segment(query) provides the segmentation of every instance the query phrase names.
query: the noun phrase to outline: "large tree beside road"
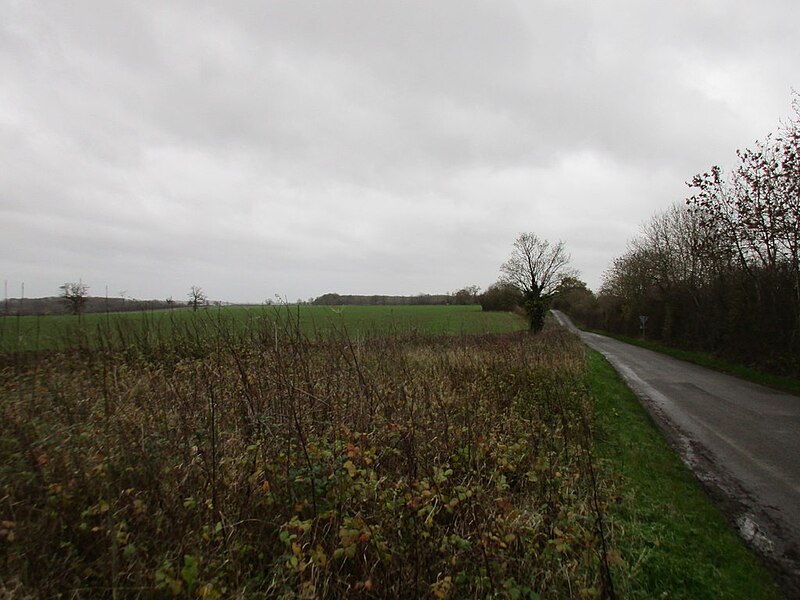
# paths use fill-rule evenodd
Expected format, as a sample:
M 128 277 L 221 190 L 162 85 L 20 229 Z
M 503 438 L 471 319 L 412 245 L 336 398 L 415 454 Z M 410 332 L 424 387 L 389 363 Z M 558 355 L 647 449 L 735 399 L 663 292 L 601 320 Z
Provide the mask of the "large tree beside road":
M 570 256 L 567 252 L 563 240 L 555 243 L 539 238 L 535 233 L 523 232 L 517 237 L 513 245 L 511 256 L 501 267 L 501 280 L 516 287 L 521 292 L 523 299 L 523 308 L 529 320 L 531 332 L 539 332 L 542 328 L 551 297 L 564 279 L 575 274 L 569 266 Z

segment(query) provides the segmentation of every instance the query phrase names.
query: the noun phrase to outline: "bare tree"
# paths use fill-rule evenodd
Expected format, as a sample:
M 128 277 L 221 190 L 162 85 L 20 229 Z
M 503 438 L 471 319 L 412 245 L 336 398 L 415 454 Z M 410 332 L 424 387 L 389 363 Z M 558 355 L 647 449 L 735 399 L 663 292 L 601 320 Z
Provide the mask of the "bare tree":
M 560 241 L 554 244 L 539 238 L 535 233 L 520 233 L 514 243 L 511 256 L 501 267 L 501 280 L 517 287 L 523 295 L 523 307 L 529 319 L 531 331 L 537 332 L 542 329 L 550 298 L 565 277 L 575 275 L 575 271 L 569 267 L 570 257 L 566 250 L 564 242 Z
M 782 124 L 777 137 L 769 136 L 762 142 L 756 142 L 754 147 L 737 151 L 739 166 L 726 176 L 715 165 L 710 172 L 696 175 L 689 184 L 697 192 L 686 201 L 692 211 L 699 215 L 702 226 L 730 248 L 747 280 L 747 286 L 753 290 L 758 311 L 773 321 L 771 327 L 775 336 L 790 330 L 794 349 L 800 345 L 800 193 L 800 96 L 795 95 L 793 105 L 795 116 Z M 792 315 L 791 322 L 783 323 L 785 314 Z
M 59 287 L 62 291 L 60 296 L 69 307 L 73 315 L 80 315 L 83 308 L 88 298 L 88 294 L 89 286 L 80 282 L 68 282 Z
M 189 298 L 189 304 L 195 312 L 199 306 L 204 306 L 207 302 L 207 298 L 204 292 L 200 287 L 196 286 L 192 286 L 188 294 Z

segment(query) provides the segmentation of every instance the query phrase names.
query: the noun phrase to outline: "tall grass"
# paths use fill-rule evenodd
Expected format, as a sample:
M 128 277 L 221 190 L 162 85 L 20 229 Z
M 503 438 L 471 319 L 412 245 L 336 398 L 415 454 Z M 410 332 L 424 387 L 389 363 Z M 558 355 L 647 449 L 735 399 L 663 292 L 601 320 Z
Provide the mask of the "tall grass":
M 218 319 L 210 336 L 196 320 L 166 334 L 155 328 L 99 335 L 100 344 L 72 339 L 67 351 L 1 355 L 0 392 L 3 428 L 0 437 L 0 589 L 14 597 L 155 597 L 205 598 L 424 597 L 592 598 L 612 596 L 602 533 L 607 484 L 596 478 L 591 457 L 591 400 L 585 390 L 585 353 L 578 339 L 556 329 L 540 335 L 433 337 L 414 332 L 351 337 L 341 329 L 310 338 L 291 314 L 282 321 L 253 321 L 243 328 Z

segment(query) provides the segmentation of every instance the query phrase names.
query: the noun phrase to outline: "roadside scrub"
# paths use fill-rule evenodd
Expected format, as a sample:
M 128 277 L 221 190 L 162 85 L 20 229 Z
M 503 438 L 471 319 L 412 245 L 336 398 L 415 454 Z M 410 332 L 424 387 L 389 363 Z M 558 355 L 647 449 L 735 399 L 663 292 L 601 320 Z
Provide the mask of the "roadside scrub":
M 351 339 L 343 330 L 309 338 L 291 318 L 230 326 L 219 320 L 212 336 L 203 328 L 125 337 L 125 344 L 85 345 L 82 338 L 68 350 L 0 354 L 0 596 L 95 598 L 469 598 L 770 598 L 771 582 L 741 545 L 648 420 L 635 399 L 598 355 L 587 352 L 578 338 L 555 326 L 537 335 L 430 336 L 415 331 Z
M 345 333 L 311 339 L 287 322 L 281 330 L 268 323 L 244 332 L 220 328 L 215 335 L 145 337 L 117 346 L 0 357 L 0 532 L 0 593 L 13 597 L 140 598 L 388 598 L 599 598 L 610 594 L 605 546 L 600 531 L 610 492 L 605 481 L 594 477 L 591 432 L 592 404 L 585 387 L 585 353 L 578 339 L 556 328 L 539 335 L 467 336 L 388 335 L 352 341 Z
M 764 599 L 781 597 L 770 574 L 746 548 L 722 514 L 701 488 L 689 470 L 669 447 L 643 407 L 605 359 L 596 351 L 588 351 L 587 363 L 590 390 L 595 400 L 595 440 L 597 453 L 607 477 L 615 480 L 616 497 L 610 511 L 611 535 L 615 545 L 610 561 L 615 585 L 621 598 L 665 598 Z

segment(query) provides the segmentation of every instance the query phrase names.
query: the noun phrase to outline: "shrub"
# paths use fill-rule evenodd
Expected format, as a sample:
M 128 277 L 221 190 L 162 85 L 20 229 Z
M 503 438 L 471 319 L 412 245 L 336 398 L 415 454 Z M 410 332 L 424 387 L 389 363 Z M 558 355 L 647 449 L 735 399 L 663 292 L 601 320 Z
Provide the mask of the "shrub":
M 485 292 L 478 297 L 479 302 L 483 310 L 488 311 L 513 311 L 522 305 L 523 299 L 522 294 L 517 287 L 510 283 L 498 282 L 489 286 Z
M 159 352 L 109 349 L 43 354 L 26 362 L 8 358 L 0 373 L 3 431 L 0 435 L 0 569 L 6 591 L 23 596 L 111 597 L 122 592 L 135 597 L 373 597 L 566 597 L 575 589 L 588 598 L 599 596 L 602 584 L 596 501 L 589 475 L 589 402 L 584 387 L 584 350 L 577 339 L 555 329 L 540 336 L 450 338 L 378 337 L 355 343 L 344 336 L 309 340 L 290 328 L 274 331 L 265 326 L 237 336 L 222 329 L 216 338 L 198 338 L 194 344 L 164 341 Z

